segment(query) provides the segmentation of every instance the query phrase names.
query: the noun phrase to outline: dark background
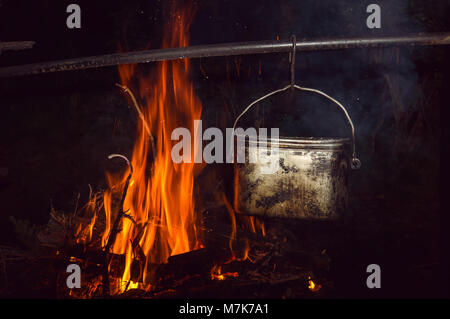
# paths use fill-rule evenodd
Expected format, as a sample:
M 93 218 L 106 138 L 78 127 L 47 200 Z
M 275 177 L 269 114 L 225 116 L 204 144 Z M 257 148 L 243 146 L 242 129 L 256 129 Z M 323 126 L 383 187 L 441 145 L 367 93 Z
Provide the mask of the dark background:
M 352 172 L 351 180 L 353 216 L 348 231 L 339 239 L 342 244 L 334 253 L 340 262 L 335 268 L 339 297 L 443 297 L 448 291 L 446 260 L 449 251 L 443 235 L 446 206 L 441 204 L 443 167 L 442 154 L 449 81 L 448 47 L 366 49 L 297 53 L 296 78 L 298 84 L 323 90 L 345 104 L 356 127 L 358 155 L 362 162 L 362 169 Z M 33 225 L 47 222 L 51 200 L 56 209 L 73 210 L 77 193 L 81 194 L 81 202 L 87 198 L 89 184 L 96 188 L 105 187 L 104 176 L 107 155 L 111 153 L 131 154 L 137 117 L 126 98 L 114 85 L 119 79 L 117 67 L 0 79 L 0 166 L 8 173 L 0 178 L 0 244 L 19 245 L 8 216 L 29 220 Z M 195 1 L 196 15 L 190 31 L 192 45 L 242 41 L 287 39 L 294 33 L 299 38 L 339 37 L 392 35 L 425 32 L 449 31 L 449 2 L 408 0 L 376 1 L 382 8 L 382 28 L 370 30 L 366 25 L 366 6 L 375 1 L 236 1 Z M 0 4 L 0 41 L 36 40 L 34 49 L 18 52 L 1 52 L 0 66 L 5 66 L 117 52 L 120 44 L 124 51 L 159 48 L 170 7 L 169 1 L 75 1 L 81 6 L 82 28 L 69 30 L 66 26 L 66 7 L 71 1 L 40 1 L 2 0 Z M 203 105 L 203 120 L 211 126 L 230 127 L 241 110 L 258 96 L 287 85 L 289 77 L 288 54 L 265 55 L 192 60 L 192 80 Z M 245 123 L 280 127 L 282 135 L 307 136 L 347 136 L 349 132 L 345 119 L 335 106 L 307 93 L 293 96 L 281 96 L 266 102 L 250 113 Z M 383 272 L 383 289 L 375 292 L 365 289 L 365 267 L 371 263 L 381 264 Z M 140 65 L 145 71 L 151 72 L 153 65 Z

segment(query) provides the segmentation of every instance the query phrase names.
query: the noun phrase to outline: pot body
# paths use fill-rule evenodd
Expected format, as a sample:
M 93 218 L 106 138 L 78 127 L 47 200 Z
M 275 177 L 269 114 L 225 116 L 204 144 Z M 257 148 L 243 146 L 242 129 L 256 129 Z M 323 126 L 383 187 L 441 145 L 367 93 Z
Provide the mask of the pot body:
M 317 220 L 323 220 L 338 219 L 346 210 L 348 199 L 348 173 L 350 165 L 349 139 L 297 138 L 281 138 L 274 140 L 268 139 L 268 143 L 248 142 L 245 147 L 246 155 L 246 163 L 235 163 L 235 205 L 237 212 L 245 214 Z M 278 155 L 271 165 L 275 166 L 269 174 L 263 167 L 271 164 L 261 160 L 260 153 L 273 155 L 273 146 L 278 150 Z M 252 163 L 248 161 L 249 156 L 253 156 L 258 159 Z

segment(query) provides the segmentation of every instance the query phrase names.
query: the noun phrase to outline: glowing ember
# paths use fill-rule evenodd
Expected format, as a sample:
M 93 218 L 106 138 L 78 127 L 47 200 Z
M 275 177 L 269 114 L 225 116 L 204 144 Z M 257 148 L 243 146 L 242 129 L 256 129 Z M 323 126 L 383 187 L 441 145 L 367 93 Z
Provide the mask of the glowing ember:
M 214 266 L 211 270 L 211 279 L 214 280 L 224 280 L 228 277 L 237 277 L 239 276 L 237 272 L 230 272 L 222 273 L 222 267 L 220 266 Z
M 308 279 L 308 289 L 312 291 L 312 292 L 316 292 L 320 290 L 323 287 L 320 284 L 316 285 L 312 279 L 310 278 L 312 277 L 308 277 L 309 281 Z

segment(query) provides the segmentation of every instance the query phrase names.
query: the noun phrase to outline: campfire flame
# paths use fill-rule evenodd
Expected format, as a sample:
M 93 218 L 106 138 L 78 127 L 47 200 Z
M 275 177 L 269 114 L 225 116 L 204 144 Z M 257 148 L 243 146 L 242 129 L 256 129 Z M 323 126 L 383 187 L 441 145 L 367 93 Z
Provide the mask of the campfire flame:
M 103 207 L 98 205 L 97 204 L 97 200 L 99 195 L 98 193 L 92 194 L 92 189 L 89 195 L 89 201 L 81 208 L 79 212 L 76 209 L 75 214 L 82 216 L 80 217 L 88 220 L 84 223 L 80 221 L 75 230 L 74 235 L 78 244 L 86 244 L 91 242 L 93 234 L 94 228 L 95 223 L 98 215 L 98 211 Z
M 125 254 L 126 260 L 119 291 L 138 287 L 137 282 L 131 282 L 131 265 L 134 258 L 141 252 L 145 255 L 145 264 L 142 275 L 143 288 L 147 289 L 152 279 L 148 271 L 150 264 L 166 263 L 170 256 L 184 253 L 200 247 L 195 221 L 195 205 L 193 197 L 193 188 L 195 168 L 193 162 L 176 164 L 171 160 L 171 148 L 174 143 L 171 139 L 171 132 L 178 127 L 188 128 L 193 136 L 197 134 L 193 121 L 200 119 L 202 109 L 201 102 L 195 94 L 193 86 L 189 79 L 189 61 L 186 59 L 160 62 L 151 76 L 140 74 L 134 65 L 124 65 L 119 67 L 122 86 L 133 88 L 132 78 L 139 77 L 139 100 L 142 104 L 143 117 L 139 119 L 131 163 L 133 168 L 133 173 L 122 208 L 130 218 L 122 218 L 121 227 L 111 251 L 116 254 Z M 189 40 L 188 33 L 194 12 L 190 7 L 183 10 L 174 10 L 162 44 L 163 48 L 188 46 Z M 102 246 L 106 245 L 114 219 L 120 208 L 115 207 L 113 198 L 120 198 L 129 170 L 118 175 L 107 174 L 109 188 L 104 195 L 104 202 L 106 217 L 106 228 L 102 238 Z M 192 153 L 194 157 L 200 146 L 194 145 Z M 148 128 L 154 139 L 154 154 Z
M 181 254 L 203 247 L 196 221 L 194 194 L 194 176 L 199 173 L 204 164 L 195 164 L 194 158 L 203 146 L 192 143 L 192 160 L 188 163 L 175 163 L 171 156 L 172 146 L 178 141 L 172 141 L 171 137 L 173 130 L 179 127 L 187 128 L 191 133 L 191 138 L 196 139 L 198 128 L 194 126 L 194 121 L 201 119 L 202 107 L 200 100 L 194 93 L 193 85 L 189 78 L 190 65 L 188 59 L 158 62 L 150 76 L 143 73 L 136 65 L 119 65 L 121 83 L 120 87 L 129 93 L 138 112 L 137 134 L 134 145 L 131 160 L 132 174 L 126 189 L 127 179 L 131 171 L 130 166 L 119 173 L 106 173 L 108 188 L 103 195 L 103 205 L 106 219 L 101 237 L 101 247 L 106 248 L 113 230 L 114 222 L 121 211 L 125 213 L 120 221 L 119 231 L 108 253 L 125 256 L 124 269 L 117 279 L 117 271 L 110 262 L 108 270 L 112 273 L 110 292 L 115 294 L 138 288 L 150 290 L 155 280 L 154 264 L 166 263 L 170 256 Z M 238 179 L 236 174 L 234 200 L 231 204 L 224 194 L 216 194 L 219 201 L 223 201 L 231 220 L 231 233 L 229 243 L 231 257 L 225 264 L 235 261 L 252 261 L 249 256 L 250 244 L 245 238 L 243 251 L 237 252 L 233 245 L 236 241 L 237 223 L 248 231 L 266 235 L 264 223 L 254 217 L 240 214 L 238 220 Z M 188 32 L 195 12 L 191 6 L 180 10 L 172 9 L 171 19 L 165 31 L 162 48 L 184 47 L 189 44 Z M 93 216 L 86 225 L 76 230 L 81 243 L 91 241 L 95 222 L 98 218 L 97 193 L 88 203 L 85 210 L 93 212 L 88 216 Z M 211 270 L 211 279 L 224 280 L 228 277 L 237 277 L 239 273 L 233 272 L 222 273 L 222 265 L 215 265 Z M 136 278 L 134 261 L 139 263 L 139 274 Z M 120 200 L 126 190 L 126 195 L 122 204 Z
M 222 264 L 228 264 L 234 261 L 247 261 L 253 262 L 249 256 L 250 246 L 248 239 L 244 237 L 244 246 L 242 250 L 239 254 L 241 257 L 237 256 L 235 247 L 233 245 L 237 239 L 237 220 L 236 212 L 240 212 L 237 209 L 236 193 L 235 192 L 234 207 L 230 204 L 224 192 L 216 193 L 216 201 L 222 201 L 229 215 L 231 224 L 231 233 L 229 237 L 229 245 L 231 257 Z M 250 216 L 239 214 L 239 220 L 242 228 L 254 233 L 260 232 L 264 236 L 266 235 L 264 223 L 253 216 Z M 211 270 L 211 280 L 224 280 L 228 277 L 237 277 L 238 273 L 237 272 L 221 274 L 222 266 L 215 264 Z M 235 176 L 235 186 L 236 184 L 236 175 Z

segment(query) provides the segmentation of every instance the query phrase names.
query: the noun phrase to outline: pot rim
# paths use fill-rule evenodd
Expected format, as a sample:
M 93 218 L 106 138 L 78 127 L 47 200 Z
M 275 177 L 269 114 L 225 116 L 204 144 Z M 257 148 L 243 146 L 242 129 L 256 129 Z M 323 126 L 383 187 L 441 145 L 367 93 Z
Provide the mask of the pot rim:
M 267 143 L 258 141 L 246 140 L 245 147 L 253 147 L 257 146 L 263 148 L 271 147 L 272 144 L 281 148 L 294 148 L 298 149 L 305 148 L 315 148 L 328 149 L 332 148 L 335 149 L 344 148 L 350 145 L 350 138 L 336 138 L 314 137 L 303 137 L 281 136 L 277 139 L 271 138 L 267 138 Z M 243 136 L 241 135 L 235 135 L 238 136 Z

